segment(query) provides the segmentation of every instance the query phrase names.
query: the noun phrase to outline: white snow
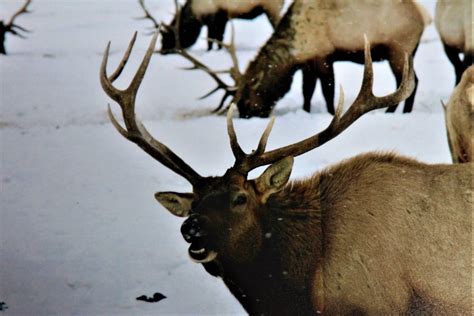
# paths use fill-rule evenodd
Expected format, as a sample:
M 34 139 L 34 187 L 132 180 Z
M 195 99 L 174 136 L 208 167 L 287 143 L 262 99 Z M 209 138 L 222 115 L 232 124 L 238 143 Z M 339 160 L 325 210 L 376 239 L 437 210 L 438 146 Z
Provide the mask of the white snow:
M 189 314 L 243 314 L 243 310 L 220 280 L 208 275 L 201 266 L 190 261 L 187 256 L 187 246 L 179 231 L 182 220 L 170 214 L 152 198 L 155 191 L 190 191 L 190 185 L 120 136 L 106 118 L 106 104 L 113 103 L 103 92 L 97 78 L 102 53 L 108 40 L 112 40 L 112 55 L 109 62 L 109 72 L 114 69 L 135 29 L 140 32 L 131 60 L 119 83 L 122 88 L 128 83 L 142 57 L 150 38 L 145 34 L 150 21 L 132 19 L 142 15 L 136 0 L 109 0 L 33 0 L 32 13 L 18 18 L 17 23 L 33 31 L 25 41 L 8 35 L 6 44 L 9 56 L 0 56 L 1 104 L 0 129 L 1 162 L 0 169 L 0 300 L 9 306 L 4 315 Z M 432 23 L 425 33 L 414 63 L 420 80 L 414 111 L 411 115 L 375 113 L 366 115 L 335 140 L 296 159 L 292 179 L 307 177 L 317 170 L 359 153 L 374 150 L 390 150 L 430 163 L 448 163 L 450 159 L 440 100 L 447 100 L 454 85 L 454 71 L 445 56 Z M 199 101 L 195 100 L 214 86 L 204 73 L 179 70 L 188 63 L 179 57 L 155 55 L 152 60 L 137 100 L 139 114 L 150 131 L 203 175 L 221 175 L 234 163 L 227 137 L 224 118 L 210 115 L 209 111 L 217 104 L 218 96 Z M 277 122 L 269 141 L 269 149 L 299 140 L 325 127 L 330 119 L 319 91 L 313 99 L 313 114 L 302 112 L 301 77 L 298 73 L 290 92 L 276 107 Z M 254 21 L 235 23 L 238 52 L 243 68 L 272 31 L 265 16 Z M 362 66 L 348 63 L 337 63 L 335 80 L 344 87 L 347 105 L 356 96 L 362 76 Z M 239 140 L 247 150 L 252 150 L 268 120 L 255 118 L 248 120 L 235 119 Z M 375 64 L 376 94 L 389 93 L 396 85 L 387 63 Z M 224 51 L 205 53 L 205 44 L 202 40 L 192 52 L 216 68 L 225 68 L 230 62 Z M 149 1 L 149 5 L 157 17 L 170 21 L 172 1 Z M 23 1 L 2 0 L 0 4 L 0 18 L 8 17 Z M 142 294 L 151 296 L 157 291 L 168 297 L 155 305 L 134 300 Z M 434 0 L 423 2 L 434 17 Z

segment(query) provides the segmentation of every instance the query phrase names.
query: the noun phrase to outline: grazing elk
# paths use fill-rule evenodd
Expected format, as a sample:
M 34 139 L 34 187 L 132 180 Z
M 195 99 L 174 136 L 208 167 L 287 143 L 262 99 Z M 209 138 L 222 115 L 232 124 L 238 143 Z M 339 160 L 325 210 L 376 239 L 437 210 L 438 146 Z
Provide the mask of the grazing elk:
M 456 85 L 458 84 L 465 69 L 472 65 L 474 52 L 473 33 L 473 29 L 472 0 L 438 0 L 435 12 L 435 25 L 441 38 L 446 55 L 455 68 L 456 80 Z M 459 54 L 463 54 L 463 60 L 460 58 Z
M 344 100 L 342 91 L 334 118 L 325 130 L 300 142 L 269 151 L 265 150 L 273 119 L 263 133 L 256 150 L 249 154 L 245 153 L 238 143 L 232 120 L 232 110 L 228 111 L 227 124 L 231 148 L 236 160 L 234 165 L 222 176 L 204 177 L 200 175 L 161 142 L 152 137 L 135 115 L 136 95 L 149 63 L 157 39 L 155 35 L 139 68 L 128 88 L 119 91 L 112 83 L 122 70 L 135 40 L 134 36 L 122 62 L 109 78 L 106 71 L 110 45 L 105 50 L 100 72 L 100 81 L 105 92 L 121 106 L 125 127 L 120 126 L 109 106 L 109 116 L 114 126 L 121 134 L 171 170 L 187 179 L 193 186 L 193 193 L 158 192 L 154 197 L 174 215 L 187 218 L 180 229 L 190 246 L 188 252 L 193 260 L 202 264 L 210 274 L 221 277 L 232 293 L 251 315 L 312 315 L 319 312 L 334 315 L 354 313 L 381 315 L 421 312 L 452 314 L 470 312 L 472 267 L 471 262 L 472 189 L 473 171 L 472 164 L 444 165 L 430 165 L 392 154 L 370 153 L 357 156 L 335 165 L 304 180 L 289 182 L 293 158 L 322 145 L 341 133 L 366 112 L 398 103 L 410 96 L 415 86 L 411 59 L 407 56 L 400 85 L 394 93 L 377 98 L 372 93 L 373 75 L 369 44 L 365 43 L 365 65 L 362 86 L 358 96 L 346 112 L 342 113 Z M 264 165 L 270 165 L 257 179 L 247 179 L 249 171 Z
M 32 0 L 27 0 L 23 5 L 17 12 L 13 14 L 9 21 L 6 23 L 0 20 L 0 54 L 6 55 L 5 42 L 5 37 L 7 33 L 10 33 L 21 38 L 25 38 L 26 37 L 19 32 L 30 32 L 22 27 L 14 23 L 14 21 L 19 15 L 30 12 L 27 9 L 30 4 Z
M 249 65 L 242 79 L 243 84 L 239 87 L 233 102 L 237 104 L 240 116 L 246 118 L 255 116 L 264 117 L 269 116 L 276 101 L 283 97 L 290 88 L 293 74 L 299 69 L 303 69 L 303 80 L 304 110 L 310 111 L 311 101 L 317 78 L 321 80 L 322 89 L 329 113 L 334 113 L 334 79 L 333 62 L 341 61 L 363 62 L 364 33 L 372 44 L 372 54 L 375 60 L 388 60 L 398 85 L 401 81 L 405 53 L 414 56 L 423 30 L 430 21 L 430 17 L 420 5 L 413 1 L 388 0 L 384 1 L 362 0 L 358 1 L 338 0 L 325 1 L 315 0 L 295 0 L 282 19 L 272 36 L 260 50 L 257 56 Z M 412 94 L 405 102 L 404 112 L 411 112 L 418 80 L 415 74 L 415 88 Z M 393 105 L 386 111 L 391 112 L 396 110 L 397 105 Z
M 162 46 L 160 52 L 163 54 L 174 52 L 176 48 L 185 49 L 193 45 L 197 39 L 203 26 L 207 26 L 208 32 L 208 50 L 211 50 L 215 41 L 222 42 L 226 25 L 229 19 L 239 18 L 242 19 L 252 19 L 263 13 L 265 13 L 273 27 L 276 27 L 280 19 L 280 15 L 284 4 L 284 0 L 187 0 L 181 9 L 177 9 L 177 13 L 169 26 L 164 24 L 161 32 L 162 36 Z M 176 45 L 177 41 L 174 33 L 177 28 L 180 32 L 178 37 L 179 45 Z
M 470 162 L 474 161 L 474 113 L 474 66 L 470 66 L 464 73 L 460 82 L 454 90 L 445 110 L 445 114 L 449 145 L 453 161 L 456 163 Z

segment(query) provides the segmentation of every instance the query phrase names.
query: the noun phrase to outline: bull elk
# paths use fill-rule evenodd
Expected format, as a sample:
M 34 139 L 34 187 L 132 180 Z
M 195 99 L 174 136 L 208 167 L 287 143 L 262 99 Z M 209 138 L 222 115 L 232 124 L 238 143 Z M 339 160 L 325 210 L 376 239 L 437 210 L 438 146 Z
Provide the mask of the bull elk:
M 472 14 L 472 0 L 438 0 L 435 12 L 435 25 L 441 38 L 446 55 L 455 69 L 456 85 L 458 84 L 465 69 L 472 65 L 474 53 L 474 45 L 473 38 L 474 22 Z M 460 58 L 459 54 L 463 54 L 463 59 Z
M 161 31 L 162 37 L 162 42 L 161 53 L 164 54 L 174 52 L 176 48 L 185 49 L 193 45 L 196 41 L 204 25 L 208 30 L 208 50 L 211 50 L 215 41 L 222 42 L 226 26 L 229 19 L 239 18 L 240 19 L 252 19 L 262 14 L 266 14 L 271 24 L 275 29 L 280 19 L 280 15 L 284 4 L 284 0 L 209 0 L 205 1 L 199 0 L 188 0 L 175 16 L 169 26 L 164 23 Z M 176 34 L 174 34 L 176 29 L 179 29 L 179 39 L 176 41 Z
M 237 105 L 240 116 L 246 118 L 255 116 L 268 117 L 277 101 L 286 94 L 291 85 L 293 74 L 299 69 L 303 69 L 303 80 L 304 110 L 309 112 L 317 78 L 321 80 L 322 89 L 328 111 L 334 115 L 334 76 L 333 63 L 337 61 L 351 61 L 363 64 L 364 38 L 365 33 L 372 44 L 372 54 L 375 61 L 387 60 L 399 86 L 402 77 L 404 54 L 414 56 L 422 33 L 426 25 L 430 23 L 430 18 L 426 11 L 416 2 L 395 0 L 381 1 L 364 0 L 358 1 L 336 0 L 327 1 L 311 0 L 295 0 L 280 22 L 272 36 L 260 50 L 257 56 L 249 65 L 242 79 L 243 84 L 239 88 L 233 101 Z M 404 113 L 412 110 L 418 80 L 415 74 L 415 88 L 411 96 L 405 101 Z M 386 110 L 393 113 L 398 105 L 393 105 Z
M 473 151 L 474 141 L 474 66 L 470 66 L 464 73 L 460 82 L 454 90 L 446 108 L 445 114 L 449 145 L 453 161 L 456 163 L 470 162 L 474 161 Z
M 32 0 L 27 0 L 23 5 L 23 6 L 18 9 L 18 11 L 13 14 L 9 21 L 5 23 L 2 21 L 0 21 L 0 54 L 6 55 L 7 53 L 5 47 L 5 37 L 7 33 L 10 33 L 21 38 L 26 38 L 21 32 L 29 32 L 28 30 L 14 23 L 15 19 L 20 15 L 29 12 L 28 7 Z
M 105 93 L 120 105 L 125 123 L 123 128 L 109 109 L 109 117 L 120 134 L 192 184 L 193 193 L 158 192 L 154 197 L 174 215 L 187 218 L 181 228 L 184 239 L 190 243 L 188 253 L 192 260 L 202 264 L 210 274 L 220 277 L 250 315 L 312 315 L 318 312 L 337 315 L 356 313 L 384 315 L 421 311 L 446 314 L 469 313 L 470 307 L 472 269 L 471 264 L 472 184 L 473 164 L 443 165 L 429 165 L 393 154 L 371 153 L 356 156 L 319 172 L 304 180 L 289 181 L 294 158 L 326 143 L 341 133 L 360 117 L 370 111 L 398 103 L 410 96 L 415 85 L 411 59 L 406 54 L 402 79 L 396 91 L 383 97 L 375 97 L 372 92 L 373 76 L 369 43 L 365 42 L 365 65 L 362 86 L 357 98 L 343 115 L 343 89 L 334 117 L 326 129 L 306 139 L 284 147 L 266 151 L 266 145 L 274 120 L 270 121 L 254 151 L 246 154 L 238 143 L 232 120 L 232 106 L 227 117 L 227 128 L 235 163 L 223 176 L 203 177 L 160 141 L 152 137 L 135 115 L 135 100 L 158 38 L 155 34 L 134 79 L 125 90 L 116 89 L 112 84 L 124 67 L 124 61 L 109 78 L 107 68 L 110 42 L 105 51 L 100 72 L 100 81 Z M 248 173 L 256 167 L 270 165 L 257 179 L 247 179 Z M 123 59 L 127 60 L 135 39 L 135 35 Z

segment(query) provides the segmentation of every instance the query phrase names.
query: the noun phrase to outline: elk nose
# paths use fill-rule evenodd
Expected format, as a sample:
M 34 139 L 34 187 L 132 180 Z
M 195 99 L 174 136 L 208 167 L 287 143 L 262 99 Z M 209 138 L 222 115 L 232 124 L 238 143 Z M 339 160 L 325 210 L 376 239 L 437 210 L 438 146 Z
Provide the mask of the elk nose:
M 205 235 L 202 230 L 201 224 L 199 219 L 199 215 L 195 214 L 192 214 L 189 218 L 185 220 L 181 227 L 181 232 L 185 240 L 190 243 L 197 238 L 205 236 Z

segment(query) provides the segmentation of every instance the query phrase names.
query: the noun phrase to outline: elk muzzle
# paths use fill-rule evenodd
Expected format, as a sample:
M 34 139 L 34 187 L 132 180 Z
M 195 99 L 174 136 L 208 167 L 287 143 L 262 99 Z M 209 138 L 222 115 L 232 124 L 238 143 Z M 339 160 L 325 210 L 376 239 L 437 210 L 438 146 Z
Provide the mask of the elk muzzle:
M 209 249 L 209 241 L 207 237 L 208 233 L 205 228 L 206 222 L 209 220 L 204 217 L 197 214 L 191 214 L 184 222 L 181 227 L 181 232 L 184 238 L 187 242 L 191 244 L 188 250 L 188 253 L 191 259 L 196 262 L 201 263 L 209 262 L 215 259 L 218 254 L 214 251 Z

